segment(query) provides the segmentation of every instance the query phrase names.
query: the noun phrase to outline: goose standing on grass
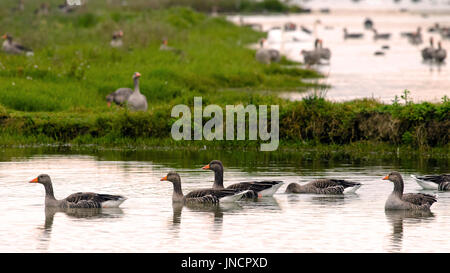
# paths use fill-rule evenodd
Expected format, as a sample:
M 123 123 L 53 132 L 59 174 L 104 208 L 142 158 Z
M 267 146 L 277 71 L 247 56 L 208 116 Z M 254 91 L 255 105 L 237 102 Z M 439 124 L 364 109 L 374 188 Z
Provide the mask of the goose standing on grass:
M 318 50 L 319 50 L 320 57 L 321 59 L 330 60 L 331 56 L 331 50 L 328 48 L 323 48 L 323 40 L 321 39 L 319 39 L 318 44 L 318 48 L 315 49 Z
M 373 38 L 374 40 L 383 39 L 385 40 L 390 39 L 391 35 L 390 33 L 378 33 L 378 32 L 374 27 L 372 30 L 374 34 Z
M 383 180 L 388 180 L 394 183 L 394 189 L 386 201 L 385 206 L 385 210 L 429 210 L 432 204 L 437 201 L 436 197 L 432 195 L 420 193 L 413 193 L 403 194 L 404 186 L 403 180 L 401 174 L 394 171 L 388 175 L 383 178 Z
M 411 175 L 411 176 L 423 189 L 430 190 L 435 190 L 437 189 L 443 191 L 450 191 L 450 174 L 443 174 L 439 175 L 431 175 L 419 176 Z
M 146 97 L 140 93 L 139 84 L 139 79 L 142 75 L 138 72 L 135 72 L 134 77 L 133 75 L 134 83 L 134 90 L 132 94 L 128 97 L 127 104 L 130 109 L 134 111 L 147 111 L 148 107 L 148 105 Z
M 207 165 L 201 169 L 207 170 L 211 170 L 214 172 L 215 176 L 213 187 L 213 189 L 225 189 L 243 191 L 251 191 L 244 197 L 255 197 L 272 196 L 279 188 L 285 182 L 279 181 L 257 181 L 236 183 L 224 188 L 223 181 L 223 175 L 224 171 L 222 162 L 218 160 L 213 160 Z
M 307 183 L 303 185 L 296 183 L 290 183 L 286 189 L 285 193 L 300 193 L 323 194 L 343 194 L 345 190 L 350 193 L 354 193 L 360 188 L 362 184 L 357 182 L 353 182 L 344 180 L 334 179 L 319 179 Z
M 70 195 L 66 198 L 61 200 L 57 200 L 54 195 L 53 190 L 52 183 L 48 174 L 42 174 L 37 177 L 28 183 L 39 183 L 43 185 L 45 189 L 45 207 L 72 208 L 106 208 L 117 207 L 121 205 L 126 199 L 125 197 L 118 195 L 100 194 L 89 192 L 80 192 Z
M 30 56 L 34 55 L 33 51 L 32 50 L 17 43 L 13 41 L 13 37 L 7 33 L 2 36 L 2 38 L 6 40 L 3 42 L 2 49 L 5 52 L 11 54 L 27 54 L 25 55 Z
M 446 58 L 447 54 L 446 50 L 442 48 L 441 41 L 438 42 L 438 47 L 435 51 L 433 56 L 435 61 L 439 63 L 443 62 Z
M 180 202 L 184 204 L 196 204 L 200 203 L 209 204 L 217 204 L 221 202 L 232 202 L 237 201 L 243 197 L 248 191 L 239 191 L 228 189 L 203 189 L 195 190 L 191 192 L 186 195 L 183 195 L 181 184 L 181 179 L 178 173 L 174 172 L 169 172 L 166 176 L 160 179 L 160 181 L 170 181 L 173 185 L 173 190 L 172 201 L 176 203 Z
M 169 51 L 174 53 L 178 55 L 184 55 L 184 51 L 179 49 L 177 49 L 173 47 L 168 46 L 168 39 L 166 38 L 164 38 L 160 46 L 159 50 L 164 51 Z
M 433 60 L 434 52 L 435 52 L 434 45 L 433 37 L 430 37 L 430 46 L 423 49 L 422 49 L 421 53 L 423 58 L 423 60 Z
M 123 46 L 123 42 L 122 39 L 123 35 L 123 31 L 119 30 L 121 31 L 115 31 L 113 34 L 112 39 L 110 43 L 110 46 L 114 48 L 118 48 Z
M 363 37 L 365 35 L 362 33 L 350 33 L 346 30 L 348 29 L 346 28 L 343 29 L 344 33 L 344 39 L 358 39 Z
M 270 64 L 272 60 L 273 56 L 273 54 L 268 49 L 264 48 L 264 45 L 265 39 L 262 39 L 259 41 L 260 47 L 256 52 L 255 55 L 255 59 L 259 62 L 265 64 Z
M 134 91 L 130 88 L 120 88 L 116 90 L 116 91 L 109 94 L 106 97 L 107 102 L 109 107 L 110 107 L 112 102 L 120 106 L 124 106 L 133 92 Z M 138 87 L 138 82 L 137 78 L 140 77 L 140 74 L 136 72 L 133 76 L 134 84 L 135 91 Z

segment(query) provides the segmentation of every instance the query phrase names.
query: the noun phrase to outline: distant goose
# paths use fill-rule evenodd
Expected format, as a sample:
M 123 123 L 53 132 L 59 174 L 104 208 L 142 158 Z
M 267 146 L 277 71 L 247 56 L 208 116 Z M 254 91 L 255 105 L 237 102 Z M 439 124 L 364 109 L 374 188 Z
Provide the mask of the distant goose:
M 175 172 L 169 172 L 166 176 L 160 179 L 162 181 L 170 181 L 173 185 L 173 189 L 172 202 L 180 202 L 184 204 L 194 204 L 198 203 L 217 204 L 221 202 L 232 202 L 237 201 L 243 197 L 248 191 L 243 191 L 239 192 L 235 190 L 229 189 L 205 189 L 195 190 L 191 192 L 186 195 L 183 195 L 181 184 L 181 179 L 179 175 Z
M 246 197 L 250 197 L 271 196 L 276 192 L 283 183 L 282 181 L 253 181 L 249 182 L 245 182 L 237 183 L 227 186 L 226 189 L 229 189 L 243 191 L 250 191 L 250 193 L 246 194 Z M 223 180 L 223 176 L 224 170 L 222 162 L 218 160 L 213 160 L 207 165 L 201 169 L 208 170 L 212 170 L 215 175 L 213 189 L 224 189 Z
M 162 42 L 159 49 L 161 51 L 168 51 L 178 55 L 184 55 L 184 51 L 173 47 L 170 47 L 168 44 L 168 39 L 166 38 L 165 37 L 162 41 Z
M 319 39 L 318 42 L 318 46 L 316 46 L 316 50 L 318 50 L 321 58 L 326 60 L 330 60 L 331 56 L 331 50 L 328 48 L 323 48 L 323 40 Z
M 102 208 L 117 207 L 121 205 L 126 199 L 125 197 L 118 195 L 100 194 L 88 192 L 80 192 L 70 195 L 66 198 L 61 200 L 57 200 L 54 195 L 53 190 L 52 183 L 50 177 L 46 174 L 42 174 L 29 182 L 31 183 L 39 183 L 43 185 L 45 189 L 45 206 L 48 207 L 71 208 Z
M 358 39 L 363 37 L 365 35 L 362 33 L 348 33 L 347 28 L 345 28 L 343 29 L 344 33 L 344 39 Z
M 430 190 L 435 190 L 437 189 L 443 191 L 450 191 L 450 174 L 443 174 L 439 175 L 431 175 L 419 176 L 411 175 L 411 176 L 423 189 Z
M 383 45 L 382 48 L 383 50 L 387 50 L 391 48 L 390 47 L 389 45 Z
M 139 84 L 139 79 L 142 75 L 138 72 L 135 72 L 134 77 L 133 75 L 134 83 L 134 89 L 133 93 L 129 96 L 127 101 L 127 105 L 131 110 L 136 111 L 147 111 L 148 107 L 148 105 L 146 97 L 140 93 Z
M 430 46 L 423 49 L 422 49 L 421 53 L 423 58 L 423 60 L 432 60 L 435 52 L 433 40 L 433 37 L 430 37 Z
M 391 35 L 390 33 L 378 33 L 378 31 L 374 28 L 371 30 L 374 32 L 374 36 L 372 37 L 376 40 L 381 39 L 390 39 Z
M 115 31 L 112 36 L 112 39 L 110 43 L 110 46 L 115 48 L 122 47 L 123 45 L 122 36 L 123 38 L 123 31 L 119 30 L 121 31 Z
M 289 22 L 285 24 L 284 27 L 284 31 L 295 31 L 297 27 L 294 23 Z
M 434 57 L 435 61 L 439 62 L 439 63 L 444 61 L 446 58 L 447 54 L 446 50 L 442 48 L 440 40 L 438 43 L 438 47 L 435 51 L 434 53 Z
M 366 18 L 364 22 L 364 27 L 367 29 L 372 29 L 374 24 L 373 25 L 373 21 L 369 18 Z
M 40 15 L 48 15 L 49 13 L 49 9 L 50 7 L 48 3 L 42 3 L 39 8 L 37 8 L 34 12 L 35 14 L 39 16 Z
M 320 64 L 321 55 L 319 54 L 321 53 L 316 50 L 309 51 L 307 50 L 301 50 L 300 54 L 304 56 L 303 57 L 304 62 L 307 66 L 308 67 L 312 66 L 310 65 Z
M 120 88 L 113 92 L 111 93 L 106 96 L 106 99 L 108 103 L 108 107 L 109 105 L 110 107 L 112 102 L 120 106 L 124 106 L 133 92 L 134 91 L 130 88 Z M 138 88 L 138 79 L 141 75 L 137 72 L 133 74 L 134 85 L 134 89 Z
M 302 25 L 301 27 L 300 25 L 301 30 L 306 33 L 308 34 L 312 34 L 312 31 L 311 30 L 307 28 Z
M 32 50 L 17 43 L 13 41 L 13 37 L 7 33 L 2 36 L 2 38 L 6 40 L 3 42 L 2 49 L 5 52 L 11 54 L 27 54 L 25 55 L 30 56 L 34 55 Z
M 401 175 L 397 172 L 392 172 L 383 178 L 383 180 L 388 180 L 394 183 L 394 189 L 388 198 L 385 204 L 385 210 L 429 210 L 433 203 L 437 201 L 436 197 L 432 195 L 420 193 L 413 193 L 403 194 L 404 186 L 403 180 Z
M 421 27 L 418 27 L 416 31 L 414 32 L 405 32 L 401 33 L 401 36 L 408 38 L 408 40 L 411 44 L 416 45 L 420 44 L 423 42 L 422 39 Z
M 70 5 L 66 3 L 68 2 L 66 1 L 62 4 L 58 5 L 59 12 L 60 11 L 64 13 L 70 13 L 74 11 L 75 9 L 74 5 Z
M 352 193 L 356 192 L 360 188 L 362 184 L 357 182 L 353 182 L 344 180 L 334 179 L 318 179 L 305 184 L 301 185 L 297 183 L 292 183 L 287 186 L 285 193 L 300 193 L 323 194 L 343 194 L 348 188 L 347 192 Z
M 381 51 L 375 51 L 374 54 L 376 56 L 381 56 L 385 55 L 385 52 Z
M 271 63 L 274 56 L 273 57 L 273 53 L 271 53 L 269 49 L 264 48 L 264 45 L 265 39 L 262 39 L 259 41 L 260 47 L 256 52 L 255 55 L 255 59 L 259 62 L 265 64 L 269 64 Z

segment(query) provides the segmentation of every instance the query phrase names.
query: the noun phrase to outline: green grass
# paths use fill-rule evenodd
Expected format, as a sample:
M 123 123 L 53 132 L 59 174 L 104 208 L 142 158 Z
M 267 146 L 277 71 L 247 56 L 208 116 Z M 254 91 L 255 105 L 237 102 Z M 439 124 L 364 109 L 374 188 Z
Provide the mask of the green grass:
M 254 52 L 245 46 L 255 42 L 265 34 L 236 26 L 221 18 L 212 18 L 188 8 L 155 9 L 150 7 L 157 2 L 137 1 L 127 7 L 114 6 L 106 7 L 102 1 L 92 1 L 72 14 L 64 15 L 53 9 L 49 16 L 34 16 L 33 11 L 42 1 L 27 2 L 25 12 L 3 16 L 16 1 L 2 1 L 0 12 L 0 25 L 24 44 L 33 48 L 35 53 L 34 57 L 0 55 L 0 145 L 62 143 L 134 146 L 158 145 L 202 147 L 203 142 L 175 142 L 170 140 L 170 129 L 174 119 L 169 116 L 172 106 L 179 104 L 193 105 L 193 96 L 202 96 L 204 105 L 217 104 L 221 106 L 242 104 L 269 105 L 280 105 L 280 130 L 281 146 L 294 147 L 329 145 L 348 145 L 367 141 L 390 145 L 426 149 L 433 147 L 448 148 L 450 125 L 450 102 L 411 104 L 404 93 L 405 103 L 384 104 L 369 99 L 334 104 L 314 95 L 296 103 L 278 98 L 276 91 L 304 90 L 312 84 L 303 83 L 301 79 L 320 77 L 315 71 L 298 68 L 298 64 L 284 60 L 279 64 L 264 65 L 255 61 Z M 149 110 L 145 113 L 130 113 L 123 109 L 106 106 L 105 96 L 120 87 L 132 87 L 132 74 L 137 71 L 142 74 L 140 86 L 149 103 Z M 258 142 L 242 141 L 223 141 L 207 144 L 229 149 L 259 146 Z M 119 29 L 124 31 L 124 49 L 115 49 L 108 47 L 112 32 Z M 169 38 L 169 44 L 184 51 L 184 56 L 158 50 L 163 37 Z M 61 2 L 52 0 L 53 5 Z

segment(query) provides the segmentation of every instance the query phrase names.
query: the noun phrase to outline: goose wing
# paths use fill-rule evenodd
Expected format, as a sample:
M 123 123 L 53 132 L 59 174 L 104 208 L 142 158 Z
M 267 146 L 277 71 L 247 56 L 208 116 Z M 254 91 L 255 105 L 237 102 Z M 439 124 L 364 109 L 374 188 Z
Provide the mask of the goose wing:
M 79 192 L 71 195 L 64 199 L 64 203 L 70 208 L 102 208 L 102 203 L 110 201 L 116 201 L 118 202 L 125 199 L 123 196 L 104 194 L 100 194 L 88 192 L 84 193 L 85 192 Z
M 416 178 L 424 181 L 431 182 L 438 184 L 442 183 L 443 182 L 450 182 L 450 174 L 443 174 L 441 175 L 433 175 L 417 176 Z
M 356 186 L 361 185 L 361 183 L 344 180 L 336 179 L 320 179 L 310 182 L 317 188 L 322 188 L 320 189 L 336 187 L 340 186 L 344 188 L 352 187 Z
M 427 205 L 431 206 L 434 202 L 437 202 L 436 196 L 427 194 L 419 193 L 410 193 L 408 194 L 404 194 L 402 198 L 402 200 L 407 202 L 418 206 Z
M 258 193 L 272 188 L 274 187 L 278 188 L 284 182 L 280 181 L 254 181 L 250 182 L 246 182 L 236 183 L 229 186 L 225 189 L 231 189 L 239 191 L 244 191 L 249 190 L 250 192 L 245 196 L 248 197 L 254 197 L 258 195 Z

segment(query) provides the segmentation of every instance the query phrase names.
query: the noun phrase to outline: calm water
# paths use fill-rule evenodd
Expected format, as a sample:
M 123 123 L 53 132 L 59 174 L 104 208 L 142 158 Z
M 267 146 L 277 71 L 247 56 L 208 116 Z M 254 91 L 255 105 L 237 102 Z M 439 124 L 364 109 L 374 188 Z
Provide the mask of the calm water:
M 413 173 L 449 172 L 448 159 L 405 159 L 397 158 L 369 161 L 316 159 L 312 155 L 298 153 L 272 154 L 203 151 L 199 152 L 165 151 L 108 151 L 84 152 L 65 150 L 56 151 L 43 149 L 11 149 L 0 151 L 0 252 L 233 252 L 412 252 L 416 251 L 435 252 L 450 252 L 450 242 L 445 235 L 450 225 L 450 192 L 438 193 L 439 201 L 432 208 L 432 215 L 388 214 L 384 212 L 384 201 L 393 188 L 391 184 L 380 179 L 391 170 L 398 170 L 404 175 L 407 192 L 418 192 L 421 188 L 408 177 Z M 252 179 L 271 179 L 284 180 L 285 184 L 273 198 L 264 198 L 256 202 L 244 201 L 218 208 L 208 207 L 173 207 L 171 202 L 172 184 L 158 180 L 170 170 L 175 170 L 181 174 L 185 194 L 193 189 L 211 186 L 214 174 L 200 169 L 212 159 L 221 159 L 225 166 L 225 185 Z M 129 198 L 119 209 L 106 209 L 99 211 L 78 210 L 66 212 L 45 211 L 44 206 L 44 189 L 42 185 L 26 183 L 40 173 L 47 173 L 52 177 L 56 198 L 62 198 L 77 191 L 91 191 L 103 193 L 122 194 Z M 355 180 L 364 184 L 357 193 L 343 196 L 298 195 L 283 193 L 289 182 L 305 182 L 318 177 L 331 177 Z
M 373 97 L 389 104 L 396 95 L 400 96 L 405 89 L 410 90 L 413 101 L 441 101 L 443 96 L 450 96 L 450 75 L 449 58 L 441 65 L 430 65 L 422 61 L 421 50 L 429 44 L 429 37 L 434 36 L 435 48 L 441 39 L 443 48 L 450 50 L 450 40 L 443 40 L 439 34 L 430 33 L 426 30 L 437 22 L 442 26 L 450 26 L 450 5 L 444 5 L 448 9 L 443 9 L 438 13 L 429 11 L 426 16 L 417 11 L 401 12 L 397 9 L 375 10 L 368 3 L 373 1 L 365 1 L 366 5 L 360 3 L 363 10 L 357 9 L 333 9 L 332 4 L 330 14 L 324 14 L 317 11 L 310 14 L 274 16 L 242 16 L 244 23 L 252 23 L 261 24 L 264 31 L 268 31 L 268 38 L 266 47 L 278 49 L 289 58 L 298 61 L 304 61 L 300 53 L 301 49 L 312 50 L 314 41 L 316 37 L 323 39 L 323 46 L 330 48 L 332 55 L 330 62 L 322 65 L 312 66 L 328 76 L 318 82 L 332 86 L 327 90 L 327 98 L 336 101 L 343 101 L 358 98 Z M 364 29 L 363 23 L 366 17 L 371 18 L 379 33 L 391 33 L 391 40 L 373 40 L 373 32 Z M 406 38 L 400 36 L 400 32 L 411 32 L 416 30 L 418 26 L 422 26 L 423 43 L 419 45 L 411 45 Z M 275 27 L 281 27 L 288 22 L 302 25 L 314 32 L 311 36 L 301 31 L 287 32 L 271 29 Z M 364 38 L 358 40 L 344 39 L 343 30 L 345 26 L 350 33 L 357 32 L 364 33 Z M 302 98 L 305 94 L 296 92 L 286 92 L 281 97 L 297 100 Z M 230 21 L 239 23 L 239 16 L 229 16 Z M 385 52 L 385 56 L 375 56 L 374 51 L 381 51 Z M 380 48 L 385 44 L 391 48 L 386 51 Z M 307 4 L 320 3 L 319 1 L 312 1 Z M 327 6 L 326 2 L 316 8 Z M 321 24 L 315 24 L 316 20 L 320 20 Z M 350 8 L 355 6 L 349 3 Z

